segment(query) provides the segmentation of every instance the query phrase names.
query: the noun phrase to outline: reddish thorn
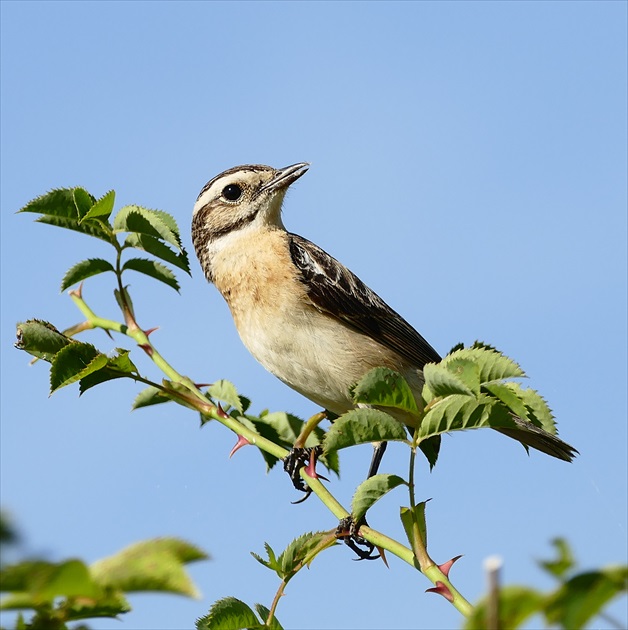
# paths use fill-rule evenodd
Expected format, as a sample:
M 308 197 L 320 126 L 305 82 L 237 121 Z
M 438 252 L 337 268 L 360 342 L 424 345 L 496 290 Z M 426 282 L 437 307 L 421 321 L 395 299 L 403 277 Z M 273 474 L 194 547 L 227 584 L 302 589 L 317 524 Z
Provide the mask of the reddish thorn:
M 151 345 L 149 344 L 139 344 L 139 347 L 143 349 L 147 354 L 148 356 L 152 357 L 153 353 L 153 350 Z
M 453 602 L 453 596 L 449 588 L 441 581 L 437 581 L 435 587 L 426 590 L 426 592 L 431 592 L 439 594 L 446 598 L 448 601 Z
M 203 387 L 208 387 L 213 384 L 203 383 L 194 383 L 194 384 L 197 389 L 205 388 Z
M 389 565 L 386 558 L 384 549 L 382 547 L 376 546 L 377 549 L 380 555 L 380 557 L 387 568 L 390 569 Z
M 241 435 L 238 435 L 238 440 L 234 447 L 232 449 L 229 454 L 229 458 L 230 458 L 241 448 L 247 445 L 250 445 L 251 443 L 247 438 Z
M 221 406 L 220 403 L 218 403 L 217 408 L 217 413 L 221 418 L 225 419 L 229 419 L 230 417 L 224 410 Z
M 442 564 L 437 566 L 446 577 L 450 576 L 449 575 L 449 572 L 451 568 L 456 561 L 462 557 L 462 555 L 459 555 Z
M 154 332 L 159 329 L 159 327 L 156 327 L 149 329 L 145 331 L 144 332 L 147 337 Z
M 330 481 L 325 477 L 318 474 L 316 470 L 316 455 L 313 449 L 310 455 L 310 460 L 308 465 L 305 469 L 306 474 L 310 477 L 316 479 L 322 479 L 326 481 Z

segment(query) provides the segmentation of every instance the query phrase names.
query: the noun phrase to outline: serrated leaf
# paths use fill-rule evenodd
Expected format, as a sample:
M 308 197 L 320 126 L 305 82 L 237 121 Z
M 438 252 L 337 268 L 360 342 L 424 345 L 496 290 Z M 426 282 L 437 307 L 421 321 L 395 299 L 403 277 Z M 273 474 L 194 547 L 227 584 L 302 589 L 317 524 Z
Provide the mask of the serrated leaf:
M 76 264 L 67 271 L 62 281 L 61 288 L 62 292 L 73 285 L 95 275 L 109 271 L 114 272 L 114 266 L 104 259 L 94 258 L 84 260 Z
M 130 205 L 122 208 L 115 217 L 113 223 L 114 232 L 133 232 L 143 234 L 154 237 L 171 244 L 178 249 L 180 248 L 180 240 L 177 235 L 170 228 L 168 224 L 158 212 L 134 205 Z
M 138 371 L 136 367 L 130 359 L 128 350 L 117 348 L 117 354 L 112 357 L 107 357 L 107 362 L 105 366 L 98 370 L 89 374 L 80 380 L 80 386 L 79 390 L 81 395 L 90 388 L 107 381 L 119 378 L 133 378 L 133 375 L 137 375 Z
M 80 220 L 81 224 L 87 220 L 97 218 L 103 221 L 107 221 L 114 207 L 115 199 L 115 191 L 110 189 L 104 196 L 97 200 Z
M 498 606 L 500 628 L 520 628 L 528 618 L 542 610 L 545 599 L 544 594 L 531 588 L 519 586 L 505 586 L 500 588 Z M 487 601 L 484 597 L 474 608 L 470 616 L 465 619 L 464 630 L 477 630 L 481 628 L 488 628 L 487 613 Z
M 215 602 L 207 615 L 197 620 L 196 625 L 197 630 L 245 630 L 262 628 L 263 625 L 249 606 L 240 600 L 234 597 L 227 597 Z
M 168 227 L 175 237 L 177 239 L 178 247 L 181 248 L 181 244 L 180 231 L 176 221 L 174 217 L 170 214 L 162 210 L 150 210 L 151 214 L 152 213 L 162 220 L 164 224 Z
M 172 401 L 163 391 L 154 387 L 150 386 L 139 392 L 133 403 L 132 410 Z
M 65 218 L 79 219 L 78 211 L 74 199 L 74 188 L 66 188 L 62 189 L 54 189 L 49 192 L 34 199 L 25 205 L 18 213 L 31 212 L 49 216 Z
M 123 271 L 128 270 L 134 270 L 149 276 L 162 282 L 173 288 L 178 292 L 180 288 L 180 286 L 173 272 L 167 267 L 159 262 L 146 259 L 133 258 L 126 261 L 123 266 Z
M 458 379 L 463 382 L 470 391 L 475 395 L 480 394 L 480 368 L 478 364 L 469 359 L 458 357 L 444 362 L 445 367 Z
M 508 383 L 507 385 L 512 389 L 517 391 L 518 394 L 522 399 L 528 410 L 527 419 L 553 435 L 557 434 L 556 424 L 552 413 L 544 398 L 536 391 L 530 388 L 521 388 L 518 383 Z
M 404 426 L 388 414 L 380 410 L 364 408 L 350 411 L 335 420 L 324 439 L 324 452 L 334 451 L 358 444 L 383 441 L 407 441 L 407 435 Z
M 482 387 L 499 400 L 515 414 L 521 418 L 528 419 L 528 411 L 524 403 L 518 394 L 521 389 L 518 384 L 512 383 L 505 383 L 494 382 L 487 383 Z M 510 387 L 510 385 L 516 385 L 516 388 Z
M 426 364 L 423 369 L 425 384 L 435 397 L 444 397 L 452 395 L 459 395 L 474 396 L 473 391 L 467 386 L 463 380 L 449 370 L 444 362 L 437 364 Z
M 363 481 L 357 488 L 352 499 L 351 508 L 351 512 L 354 522 L 359 522 L 370 508 L 382 497 L 390 491 L 398 486 L 406 483 L 401 477 L 391 474 L 377 474 Z
M 480 342 L 476 342 L 472 347 L 458 350 L 448 355 L 441 361 L 446 367 L 450 362 L 462 359 L 471 361 L 477 365 L 479 369 L 479 377 L 482 384 L 493 381 L 511 378 L 518 378 L 525 377 L 525 374 L 519 365 L 511 359 L 495 349 Z
M 475 429 L 487 427 L 506 427 L 511 428 L 515 426 L 511 416 L 504 406 L 495 402 L 495 400 L 483 395 L 478 398 L 462 395 L 450 395 L 440 401 L 428 410 L 418 431 L 418 436 L 420 440 L 443 433 L 458 430 Z
M 157 238 L 145 234 L 135 233 L 129 233 L 124 241 L 127 246 L 145 251 L 183 270 L 191 276 L 189 260 L 186 250 L 181 248 L 180 252 L 175 252 Z
M 18 349 L 23 350 L 38 358 L 51 362 L 56 353 L 66 346 L 72 343 L 72 340 L 61 333 L 50 323 L 40 320 L 29 320 L 17 325 L 17 340 L 15 345 Z
M 406 380 L 399 373 L 385 367 L 379 367 L 371 370 L 355 385 L 352 392 L 354 403 L 361 403 L 370 405 L 396 408 L 417 415 L 419 411 L 412 391 Z
M 254 605 L 255 609 L 263 622 L 265 627 L 271 630 L 284 630 L 274 614 L 270 624 L 269 625 L 267 621 L 270 614 L 270 610 L 266 607 L 258 603 Z
M 107 357 L 90 344 L 75 341 L 60 350 L 53 358 L 50 372 L 51 394 L 60 388 L 75 382 L 100 369 L 107 364 Z
M 116 554 L 93 563 L 90 568 L 96 582 L 102 586 L 126 592 L 159 591 L 175 593 L 192 597 L 200 597 L 199 593 L 183 566 L 187 563 L 208 558 L 207 554 L 195 546 L 176 538 L 158 538 L 130 545 Z
M 280 555 L 277 559 L 277 563 L 279 566 L 277 573 L 281 579 L 286 580 L 291 577 L 304 566 L 309 566 L 314 557 L 324 549 L 334 545 L 337 542 L 332 532 L 311 532 L 303 534 L 292 541 Z
M 417 549 L 420 544 L 423 548 L 427 548 L 427 530 L 425 514 L 426 506 L 428 501 L 423 501 L 416 505 L 414 509 L 407 507 L 400 507 L 400 516 L 406 535 L 411 547 L 417 556 L 418 551 Z M 414 541 L 415 535 L 420 537 L 419 541 Z
M 209 386 L 208 390 L 207 390 L 212 399 L 216 399 L 226 403 L 231 407 L 235 408 L 240 414 L 244 414 L 244 409 L 236 388 L 234 384 L 224 379 L 221 379 Z
M 73 190 L 73 199 L 76 209 L 78 219 L 81 221 L 89 211 L 95 202 L 96 201 L 94 197 L 84 189 L 80 187 L 75 187 Z
M 80 223 L 78 219 L 58 216 L 41 216 L 35 222 L 51 225 L 75 231 L 104 240 L 110 244 L 114 237 L 112 232 L 109 231 L 103 224 L 96 220 L 91 220 Z
M 550 625 L 559 624 L 563 628 L 578 630 L 585 627 L 590 620 L 601 612 L 602 608 L 615 597 L 628 591 L 628 566 L 623 566 L 605 568 L 598 571 L 592 571 L 576 575 L 561 585 L 557 592 L 551 597 L 545 608 L 546 619 Z

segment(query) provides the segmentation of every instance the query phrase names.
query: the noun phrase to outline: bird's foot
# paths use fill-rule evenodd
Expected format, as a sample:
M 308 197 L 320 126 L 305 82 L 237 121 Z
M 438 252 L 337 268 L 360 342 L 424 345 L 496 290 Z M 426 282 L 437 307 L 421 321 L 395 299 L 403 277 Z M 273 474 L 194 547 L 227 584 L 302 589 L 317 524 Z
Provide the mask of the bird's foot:
M 365 519 L 363 518 L 356 522 L 350 515 L 340 520 L 339 524 L 335 532 L 336 538 L 342 538 L 347 546 L 358 556 L 358 560 L 374 560 L 380 558 L 380 554 L 374 554 L 375 546 L 358 534 L 361 526 L 367 524 Z
M 327 479 L 316 473 L 316 463 L 318 458 L 322 452 L 322 447 L 318 444 L 317 446 L 305 448 L 293 448 L 283 461 L 284 465 L 284 469 L 288 474 L 295 488 L 300 491 L 306 493 L 303 498 L 292 503 L 297 504 L 306 500 L 312 492 L 311 488 L 304 481 L 300 474 L 301 468 L 305 467 L 307 475 L 313 478 L 318 478 Z

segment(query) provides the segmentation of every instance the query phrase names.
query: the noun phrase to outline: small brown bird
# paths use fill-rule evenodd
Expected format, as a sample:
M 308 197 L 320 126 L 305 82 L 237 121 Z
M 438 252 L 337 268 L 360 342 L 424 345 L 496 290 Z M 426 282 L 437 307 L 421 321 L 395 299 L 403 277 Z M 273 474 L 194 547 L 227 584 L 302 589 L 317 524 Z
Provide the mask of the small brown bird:
M 227 302 L 242 341 L 254 357 L 268 370 L 289 386 L 325 409 L 339 415 L 354 407 L 349 389 L 371 368 L 383 366 L 399 371 L 408 382 L 416 398 L 420 400 L 425 363 L 440 361 L 440 356 L 419 333 L 346 267 L 313 243 L 285 229 L 281 216 L 282 205 L 287 188 L 308 170 L 308 163 L 299 163 L 280 169 L 259 165 L 237 166 L 217 175 L 203 187 L 195 204 L 192 223 L 192 237 L 196 253 L 207 279 L 217 287 Z M 524 420 L 515 417 L 517 428 L 498 429 L 503 433 L 529 446 L 562 460 L 571 461 L 577 451 L 560 439 Z M 411 418 L 399 417 L 401 421 L 411 424 Z

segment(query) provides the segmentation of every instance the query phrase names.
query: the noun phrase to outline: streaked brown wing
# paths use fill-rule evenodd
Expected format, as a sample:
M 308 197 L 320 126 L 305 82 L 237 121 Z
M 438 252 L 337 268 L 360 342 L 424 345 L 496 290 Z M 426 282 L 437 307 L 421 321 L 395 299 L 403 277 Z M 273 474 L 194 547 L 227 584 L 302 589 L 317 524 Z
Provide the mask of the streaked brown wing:
M 309 297 L 318 309 L 335 317 L 359 331 L 369 336 L 400 355 L 420 369 L 427 363 L 440 361 L 440 356 L 418 332 L 360 280 L 356 275 L 323 250 L 306 239 L 294 234 L 289 234 L 290 249 L 293 262 L 300 272 Z

